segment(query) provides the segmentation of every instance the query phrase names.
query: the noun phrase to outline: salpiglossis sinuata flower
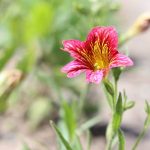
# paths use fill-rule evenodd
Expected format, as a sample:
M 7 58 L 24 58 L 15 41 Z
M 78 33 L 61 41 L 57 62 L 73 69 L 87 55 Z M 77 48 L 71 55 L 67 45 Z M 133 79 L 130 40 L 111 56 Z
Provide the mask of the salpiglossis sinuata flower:
M 75 77 L 81 73 L 84 72 L 86 73 L 86 79 L 88 82 L 97 83 L 97 84 L 107 75 L 111 68 L 117 67 L 121 67 L 132 66 L 133 64 L 132 60 L 128 57 L 118 52 L 118 36 L 116 31 L 114 27 L 96 27 L 92 29 L 88 35 L 86 40 L 85 41 L 73 40 L 67 40 L 63 41 L 63 46 L 64 46 L 63 50 L 69 53 L 74 60 L 72 61 L 62 68 L 62 72 L 67 73 L 67 77 L 71 78 Z

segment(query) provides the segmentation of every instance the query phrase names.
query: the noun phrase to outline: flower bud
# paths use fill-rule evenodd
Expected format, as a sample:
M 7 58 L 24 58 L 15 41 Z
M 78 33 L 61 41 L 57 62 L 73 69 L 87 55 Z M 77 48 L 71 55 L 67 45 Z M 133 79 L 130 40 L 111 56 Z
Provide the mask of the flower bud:
M 3 94 L 7 93 L 7 94 L 15 88 L 20 82 L 23 76 L 23 74 L 18 70 L 10 70 L 8 71 L 9 70 L 1 72 L 0 77 L 0 98 Z
M 129 29 L 120 39 L 119 45 L 121 46 L 122 45 L 127 41 L 134 37 L 135 36 L 143 32 L 147 31 L 150 26 L 150 12 L 146 12 L 148 13 L 145 13 L 140 16 L 139 17 L 135 22 Z
M 23 78 L 23 76 L 22 72 L 19 72 L 21 71 L 14 69 L 16 70 L 7 70 L 0 73 L 0 113 L 6 112 L 4 111 L 6 110 L 8 105 L 6 99 L 7 101 L 7 99 L 15 88 L 16 88 Z
M 146 13 L 145 13 L 138 18 L 131 28 L 135 33 L 136 34 L 146 31 L 150 26 L 150 12 Z

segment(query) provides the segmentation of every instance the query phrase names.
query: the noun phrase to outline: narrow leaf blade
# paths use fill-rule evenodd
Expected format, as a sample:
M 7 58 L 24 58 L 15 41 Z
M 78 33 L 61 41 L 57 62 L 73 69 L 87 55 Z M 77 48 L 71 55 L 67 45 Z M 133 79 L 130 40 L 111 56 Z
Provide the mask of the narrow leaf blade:
M 114 95 L 114 89 L 112 83 L 108 80 L 105 79 L 104 81 L 104 85 L 108 93 L 113 97 Z
M 57 134 L 61 141 L 64 145 L 66 149 L 67 150 L 73 150 L 70 145 L 67 141 L 63 136 L 61 132 L 51 120 L 50 123 L 50 124 Z
M 119 128 L 121 123 L 122 117 L 123 108 L 122 103 L 122 97 L 121 93 L 119 93 L 118 102 L 117 100 L 116 108 L 116 112 L 114 113 L 113 122 L 113 128 L 116 133 Z

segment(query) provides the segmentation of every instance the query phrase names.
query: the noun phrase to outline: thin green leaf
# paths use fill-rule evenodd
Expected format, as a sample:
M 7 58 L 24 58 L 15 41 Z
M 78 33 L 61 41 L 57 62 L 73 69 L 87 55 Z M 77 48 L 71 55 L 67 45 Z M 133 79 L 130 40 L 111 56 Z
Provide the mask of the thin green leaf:
M 122 96 L 120 92 L 119 95 L 118 100 L 116 106 L 116 110 L 114 114 L 113 121 L 113 128 L 115 132 L 119 129 L 121 123 L 122 117 L 123 108 L 121 107 L 123 107 L 122 104 Z
M 134 107 L 135 103 L 134 101 L 130 101 L 126 103 L 124 107 L 124 111 L 128 109 L 132 109 L 130 108 Z
M 77 135 L 74 141 L 74 146 L 73 144 L 74 149 L 79 150 L 83 150 L 81 142 L 79 137 Z
M 72 140 L 75 134 L 76 124 L 76 119 L 74 111 L 73 104 L 70 104 L 70 105 L 65 101 L 64 100 L 62 105 L 63 107 L 63 118 L 65 123 L 67 127 L 68 133 L 69 131 L 69 136 L 70 140 Z
M 150 106 L 147 100 L 145 102 L 145 112 L 148 114 L 150 114 Z
M 100 117 L 98 116 L 95 117 L 82 124 L 80 127 L 77 131 L 78 134 L 80 134 L 89 129 L 93 126 L 100 122 Z
M 73 150 L 68 142 L 63 136 L 61 132 L 53 122 L 54 121 L 50 121 L 50 124 L 57 134 L 61 141 L 64 145 L 66 149 L 67 150 Z
M 124 102 L 126 102 L 128 97 L 127 96 L 125 89 L 124 88 L 123 93 Z
M 113 97 L 114 95 L 114 89 L 112 84 L 109 80 L 105 79 L 104 81 L 104 85 L 108 93 Z
M 122 106 L 122 96 L 120 92 L 119 91 L 119 95 L 118 100 L 116 106 L 116 112 L 120 114 L 122 114 L 122 109 L 123 111 Z
M 107 91 L 105 87 L 104 88 L 105 96 L 106 96 L 108 103 L 111 109 L 113 109 L 113 98 Z

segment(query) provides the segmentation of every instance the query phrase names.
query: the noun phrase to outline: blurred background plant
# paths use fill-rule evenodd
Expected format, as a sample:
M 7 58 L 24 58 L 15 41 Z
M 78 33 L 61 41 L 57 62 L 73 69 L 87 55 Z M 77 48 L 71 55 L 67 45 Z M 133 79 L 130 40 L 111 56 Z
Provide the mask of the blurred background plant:
M 93 26 L 104 26 L 115 25 L 119 30 L 118 21 L 115 15 L 120 8 L 120 4 L 119 0 L 62 0 L 1 0 L 0 3 L 0 78 L 0 114 L 3 115 L 8 112 L 19 107 L 21 107 L 24 119 L 29 123 L 30 128 L 36 130 L 44 121 L 53 120 L 58 123 L 58 125 L 68 139 L 75 139 L 71 141 L 79 144 L 77 144 L 80 148 L 79 140 L 76 136 L 76 129 L 79 135 L 84 131 L 91 127 L 100 120 L 97 115 L 101 109 L 101 105 L 97 101 L 91 102 L 89 94 L 91 87 L 86 85 L 83 81 L 82 76 L 76 79 L 69 80 L 60 72 L 60 68 L 69 61 L 70 57 L 59 49 L 62 47 L 61 41 L 67 39 L 74 39 L 85 40 L 86 35 Z M 120 37 L 121 45 L 135 35 L 131 36 L 128 32 Z

